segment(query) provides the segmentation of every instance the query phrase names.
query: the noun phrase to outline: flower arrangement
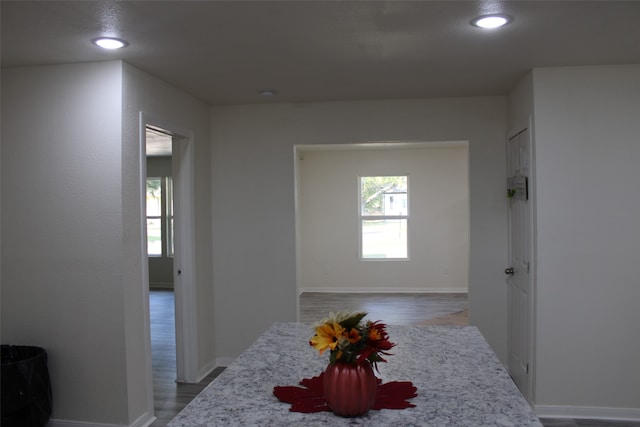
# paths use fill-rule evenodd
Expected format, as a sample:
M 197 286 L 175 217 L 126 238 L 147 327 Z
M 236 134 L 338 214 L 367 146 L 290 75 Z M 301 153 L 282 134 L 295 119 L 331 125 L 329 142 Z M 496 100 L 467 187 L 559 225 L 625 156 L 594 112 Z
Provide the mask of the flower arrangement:
M 387 362 L 381 355 L 390 355 L 389 350 L 396 345 L 390 342 L 386 329 L 386 325 L 380 322 L 362 321 L 368 313 L 360 312 L 352 313 L 346 312 L 332 313 L 326 318 L 314 325 L 315 334 L 308 343 L 322 354 L 325 350 L 330 349 L 330 364 L 334 364 L 339 361 L 346 363 L 360 363 L 366 360 L 372 364 L 377 370 L 377 362 Z

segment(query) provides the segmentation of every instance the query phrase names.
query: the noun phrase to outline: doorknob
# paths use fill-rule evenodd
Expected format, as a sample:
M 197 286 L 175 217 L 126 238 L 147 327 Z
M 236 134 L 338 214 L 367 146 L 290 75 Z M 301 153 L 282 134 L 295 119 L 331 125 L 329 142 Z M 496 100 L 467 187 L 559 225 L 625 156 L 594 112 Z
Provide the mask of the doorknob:
M 514 275 L 514 269 L 511 267 L 508 268 L 504 270 L 505 274 L 510 275 Z

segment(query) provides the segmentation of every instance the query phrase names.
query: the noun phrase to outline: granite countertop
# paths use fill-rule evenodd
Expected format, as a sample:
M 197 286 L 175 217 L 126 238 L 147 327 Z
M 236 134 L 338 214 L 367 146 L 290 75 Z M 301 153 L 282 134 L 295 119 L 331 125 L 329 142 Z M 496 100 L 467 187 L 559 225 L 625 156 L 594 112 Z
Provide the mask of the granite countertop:
M 307 344 L 314 332 L 309 324 L 295 323 L 275 323 L 169 423 L 169 427 L 220 426 L 409 426 L 514 426 L 521 427 L 542 425 L 476 327 L 408 326 L 387 326 L 390 340 L 396 344 L 387 363 L 379 363 L 379 377 L 385 383 L 391 381 L 411 381 L 417 388 L 417 397 L 408 400 L 417 407 L 400 410 L 372 410 L 362 417 L 342 418 L 328 412 L 308 413 L 289 412 L 290 405 L 279 401 L 273 394 L 274 386 L 298 385 L 301 379 L 319 375 L 328 364 L 328 353 L 321 356 Z

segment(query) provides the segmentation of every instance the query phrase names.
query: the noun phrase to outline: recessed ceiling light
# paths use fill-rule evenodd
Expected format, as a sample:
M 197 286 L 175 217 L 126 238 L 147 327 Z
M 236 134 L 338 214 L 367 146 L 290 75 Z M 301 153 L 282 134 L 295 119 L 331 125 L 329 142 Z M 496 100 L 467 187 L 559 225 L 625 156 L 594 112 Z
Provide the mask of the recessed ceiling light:
M 264 89 L 259 91 L 260 95 L 264 96 L 265 97 L 272 97 L 276 95 L 276 91 L 272 89 Z
M 91 40 L 94 44 L 104 49 L 114 50 L 115 49 L 119 49 L 127 46 L 129 43 L 121 39 L 114 38 L 108 37 L 101 37 L 103 38 L 98 38 Z
M 501 27 L 511 22 L 512 20 L 511 16 L 500 14 L 493 14 L 491 15 L 485 15 L 474 18 L 471 22 L 472 25 L 478 27 L 488 29 L 492 29 Z

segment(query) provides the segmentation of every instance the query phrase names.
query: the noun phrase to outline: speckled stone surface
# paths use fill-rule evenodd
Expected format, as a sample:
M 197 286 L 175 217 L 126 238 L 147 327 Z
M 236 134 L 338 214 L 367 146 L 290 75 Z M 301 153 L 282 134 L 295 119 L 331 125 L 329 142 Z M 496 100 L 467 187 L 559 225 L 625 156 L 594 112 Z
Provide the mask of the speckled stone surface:
M 379 363 L 381 381 L 411 381 L 417 388 L 418 396 L 409 401 L 417 407 L 400 410 L 372 410 L 362 417 L 342 418 L 327 412 L 306 414 L 289 411 L 290 405 L 279 401 L 273 394 L 273 386 L 298 385 L 300 380 L 321 374 L 328 362 L 328 354 L 321 356 L 307 344 L 313 333 L 310 324 L 292 323 L 275 323 L 261 336 L 181 412 L 170 422 L 169 427 L 222 426 L 467 426 L 473 427 L 488 426 L 543 426 L 518 390 L 476 327 L 400 326 L 388 326 L 390 341 L 397 343 L 387 363 Z

